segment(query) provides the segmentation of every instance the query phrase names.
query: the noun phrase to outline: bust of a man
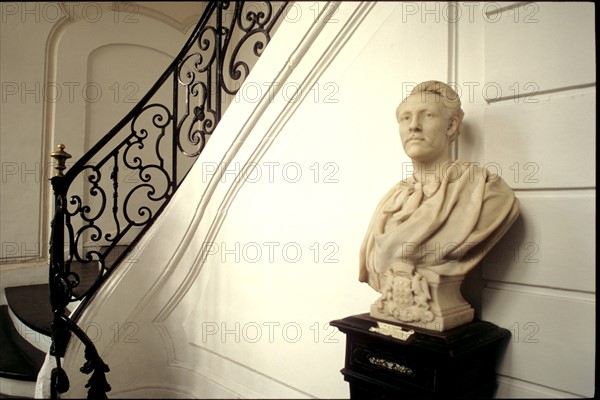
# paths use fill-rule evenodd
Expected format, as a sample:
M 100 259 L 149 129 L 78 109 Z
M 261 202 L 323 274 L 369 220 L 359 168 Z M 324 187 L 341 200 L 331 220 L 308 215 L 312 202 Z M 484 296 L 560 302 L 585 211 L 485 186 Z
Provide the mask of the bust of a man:
M 381 295 L 371 307 L 371 317 L 415 325 L 428 329 L 443 331 L 471 321 L 475 312 L 460 294 L 460 287 L 466 273 L 474 267 L 505 233 L 518 215 L 518 201 L 510 187 L 497 175 L 466 161 L 451 159 L 451 145 L 458 137 L 464 113 L 459 97 L 451 87 L 439 81 L 427 81 L 416 86 L 400 104 L 396 111 L 402 145 L 413 164 L 412 174 L 392 187 L 382 198 L 375 211 L 360 250 L 360 267 L 359 280 L 367 283 Z

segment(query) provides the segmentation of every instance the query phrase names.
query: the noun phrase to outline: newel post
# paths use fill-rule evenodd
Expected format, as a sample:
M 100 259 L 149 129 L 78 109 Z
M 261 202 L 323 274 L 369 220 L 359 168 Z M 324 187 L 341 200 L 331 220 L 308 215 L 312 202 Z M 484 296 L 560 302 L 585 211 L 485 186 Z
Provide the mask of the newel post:
M 68 186 L 63 172 L 66 168 L 65 162 L 72 156 L 64 151 L 65 147 L 63 144 L 58 144 L 57 151 L 51 152 L 50 157 L 54 159 L 56 174 L 50 179 L 54 196 L 54 213 L 52 218 L 49 248 L 49 277 L 50 299 L 53 314 L 52 331 L 52 342 L 50 354 L 56 357 L 57 367 L 52 372 L 51 392 L 52 398 L 57 398 L 57 394 L 66 392 L 69 387 L 68 379 L 61 367 L 60 362 L 65 353 L 70 334 L 63 317 L 67 305 L 70 299 L 70 288 L 67 281 L 68 272 L 65 262 L 64 244 L 65 231 L 66 194 Z

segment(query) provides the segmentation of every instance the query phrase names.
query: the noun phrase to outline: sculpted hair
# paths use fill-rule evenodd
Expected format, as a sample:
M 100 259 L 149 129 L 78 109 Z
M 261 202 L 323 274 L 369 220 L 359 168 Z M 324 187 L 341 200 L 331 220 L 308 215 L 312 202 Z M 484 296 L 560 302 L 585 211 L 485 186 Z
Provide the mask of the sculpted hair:
M 448 110 L 449 116 L 458 118 L 456 138 L 459 135 L 464 113 L 461 107 L 461 100 L 457 93 L 448 85 L 439 81 L 431 80 L 420 83 L 414 87 L 407 98 L 413 95 L 431 93 L 438 95 L 442 99 L 445 109 Z M 406 97 L 398 107 L 396 111 L 396 116 L 398 119 L 398 115 L 401 105 L 406 101 Z

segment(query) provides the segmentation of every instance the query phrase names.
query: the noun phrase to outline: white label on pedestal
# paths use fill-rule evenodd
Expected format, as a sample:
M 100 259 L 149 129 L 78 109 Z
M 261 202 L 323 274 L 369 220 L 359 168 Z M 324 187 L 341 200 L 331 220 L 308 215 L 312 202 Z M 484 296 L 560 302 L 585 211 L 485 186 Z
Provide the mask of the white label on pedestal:
M 380 333 L 380 334 L 393 337 L 403 341 L 405 341 L 415 332 L 412 330 L 406 331 L 402 329 L 402 327 L 397 326 L 388 324 L 381 322 L 377 322 L 378 327 L 371 327 L 368 331 L 375 332 Z

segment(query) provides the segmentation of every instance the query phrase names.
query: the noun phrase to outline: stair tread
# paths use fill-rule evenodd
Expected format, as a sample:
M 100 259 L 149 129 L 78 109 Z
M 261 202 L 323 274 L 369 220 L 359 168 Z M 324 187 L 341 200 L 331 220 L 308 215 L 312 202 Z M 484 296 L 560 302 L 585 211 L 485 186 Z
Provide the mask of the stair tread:
M 30 328 L 47 336 L 51 336 L 51 326 L 53 319 L 52 308 L 50 302 L 50 289 L 48 283 L 10 287 L 5 288 L 5 292 L 8 305 L 17 318 Z M 76 273 L 80 280 L 80 284 L 74 289 L 74 294 L 79 295 L 85 293 L 95 281 L 100 273 L 96 264 L 72 262 L 70 266 L 72 272 Z
M 37 332 L 50 336 L 53 317 L 52 309 L 50 303 L 50 292 L 48 283 L 33 285 L 13 287 L 6 287 L 5 291 L 7 302 L 15 315 L 26 325 Z
M 38 373 L 44 363 L 45 353 L 36 348 L 24 339 L 15 328 L 9 315 L 8 306 L 2 305 L 0 308 L 0 346 L 2 350 L 0 353 L 0 376 L 7 378 L 28 381 L 36 381 Z

